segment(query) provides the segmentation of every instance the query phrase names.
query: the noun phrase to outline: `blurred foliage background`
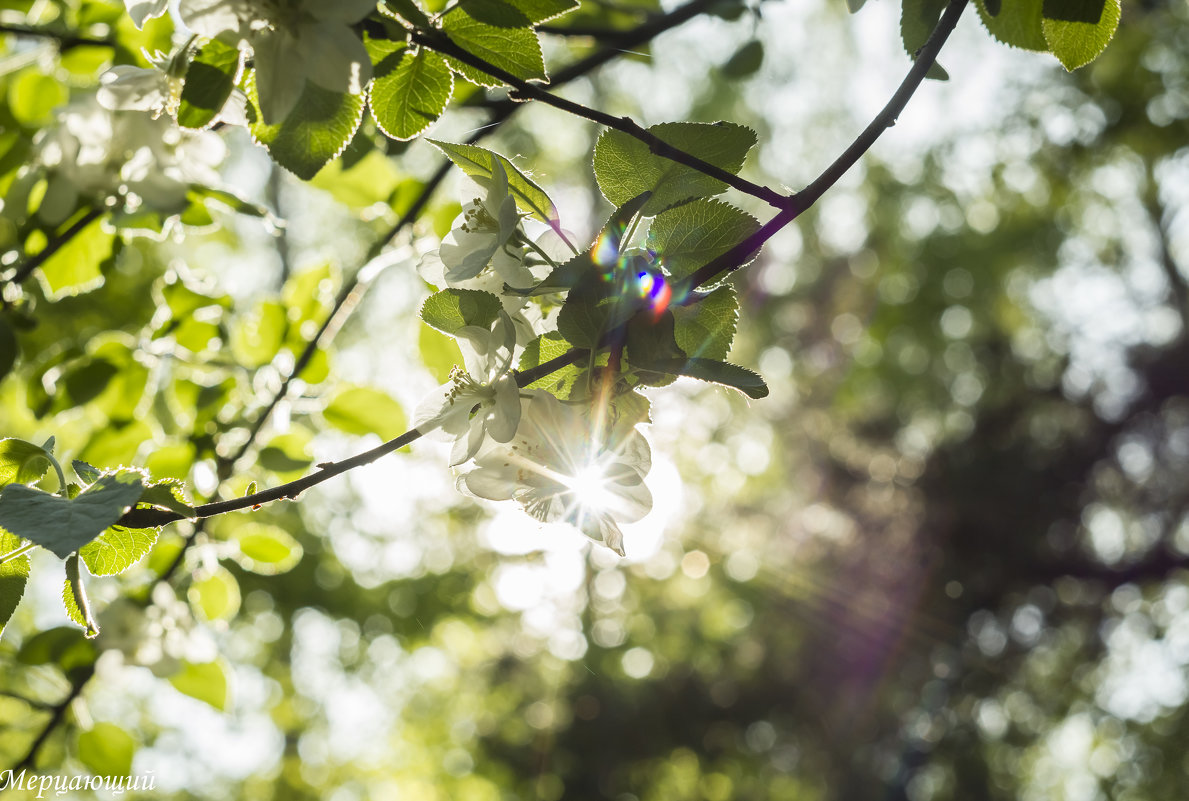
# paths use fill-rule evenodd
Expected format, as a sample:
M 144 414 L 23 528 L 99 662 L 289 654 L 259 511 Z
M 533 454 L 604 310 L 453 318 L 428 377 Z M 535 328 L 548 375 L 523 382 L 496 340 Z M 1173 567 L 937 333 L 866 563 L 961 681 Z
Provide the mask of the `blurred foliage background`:
M 170 582 L 158 582 L 190 529 L 175 524 L 136 571 L 90 584 L 104 632 L 91 646 L 66 627 L 56 560 L 36 560 L 31 588 L 0 643 L 0 756 L 18 762 L 74 682 L 87 682 L 37 756 L 38 772 L 118 766 L 155 773 L 159 798 L 330 799 L 615 799 L 619 801 L 883 799 L 1175 799 L 1189 796 L 1189 517 L 1189 192 L 1189 6 L 1175 1 L 1127 3 L 1118 36 L 1100 60 L 1071 75 L 1049 60 L 994 44 L 970 13 L 940 57 L 952 80 L 928 83 L 858 168 L 733 280 L 745 301 L 733 362 L 758 366 L 773 394 L 758 402 L 684 382 L 652 392 L 655 511 L 626 529 L 626 560 L 502 507 L 477 505 L 454 492 L 439 443 L 421 443 L 288 503 L 210 521 Z M 392 430 L 451 365 L 451 351 L 415 318 L 426 291 L 414 268 L 461 207 L 452 177 L 294 388 L 245 459 L 232 460 L 252 418 L 328 311 L 335 294 L 440 163 L 428 144 L 387 145 L 369 131 L 309 185 L 291 179 L 233 130 L 226 180 L 287 222 L 276 231 L 259 220 L 220 215 L 205 233 L 123 245 L 98 289 L 5 318 L 21 358 L 0 386 L 4 434 L 39 441 L 52 433 L 67 457 L 186 478 L 201 496 L 275 484 L 378 442 L 359 405 L 373 389 L 388 394 L 381 418 Z M 897 9 L 878 1 L 851 18 L 842 3 L 763 1 L 701 17 L 567 88 L 570 97 L 641 122 L 731 119 L 757 128 L 761 146 L 743 174 L 760 182 L 796 188 L 811 180 L 880 108 L 910 63 L 899 47 Z M 588 162 L 597 129 L 547 108 L 527 107 L 490 139 L 554 194 L 567 226 L 588 237 L 606 217 Z M 3 37 L 4 128 L 31 131 L 114 58 L 110 47 Z M 556 28 L 633 27 L 656 9 L 605 1 L 560 21 Z M 558 32 L 544 37 L 549 62 L 562 64 L 595 46 L 595 39 Z M 459 107 L 433 133 L 458 142 L 485 117 Z M 122 747 L 95 755 L 91 731 Z

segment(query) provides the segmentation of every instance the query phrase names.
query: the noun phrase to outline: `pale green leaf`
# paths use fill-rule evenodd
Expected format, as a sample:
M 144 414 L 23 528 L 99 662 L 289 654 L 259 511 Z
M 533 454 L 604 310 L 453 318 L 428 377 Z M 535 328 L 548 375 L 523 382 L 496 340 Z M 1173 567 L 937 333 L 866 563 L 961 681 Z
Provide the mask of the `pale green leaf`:
M 30 573 L 30 560 L 27 554 L 0 563 L 0 636 L 11 618 L 25 590 Z M 18 550 L 22 545 L 21 539 L 0 530 L 0 558 Z
M 73 554 L 65 561 L 66 577 L 63 590 L 63 601 L 69 619 L 84 629 L 86 638 L 90 639 L 98 636 L 100 632 L 98 625 L 95 621 L 86 592 L 78 554 Z
M 238 527 L 236 531 L 236 542 L 240 551 L 235 561 L 244 569 L 260 575 L 274 575 L 287 572 L 297 565 L 303 554 L 302 546 L 290 535 L 278 526 L 260 523 L 252 523 Z
M 1101 54 L 1113 37 L 1120 21 L 1121 13 L 1120 0 L 1107 0 L 1096 23 L 1044 18 L 1042 24 L 1043 34 L 1050 51 L 1058 58 L 1066 69 L 1071 71 L 1089 63 Z
M 28 484 L 39 481 L 52 465 L 43 447 L 15 438 L 0 439 L 0 487 L 10 484 Z
M 79 760 L 96 776 L 127 776 L 131 775 L 133 755 L 136 749 L 136 744 L 131 735 L 121 728 L 111 723 L 98 722 L 91 729 L 82 732 L 78 735 L 77 750 Z
M 170 676 L 169 681 L 179 692 L 206 703 L 220 711 L 226 711 L 230 703 L 230 684 L 228 671 L 223 662 L 217 660 L 212 662 L 202 663 L 184 662 L 180 671 Z
M 365 387 L 351 387 L 339 391 L 331 400 L 322 413 L 328 423 L 339 430 L 352 434 L 376 433 L 384 440 L 392 439 L 407 431 L 407 419 L 401 405 L 389 395 L 381 390 Z
M 241 597 L 238 583 L 232 574 L 224 568 L 218 567 L 207 575 L 196 577 L 188 591 L 188 600 L 200 618 L 207 621 L 226 620 L 234 616 L 239 610 Z
M 75 295 L 95 289 L 103 283 L 102 267 L 111 259 L 116 241 L 115 234 L 104 229 L 101 218 L 97 218 L 84 227 L 40 266 L 41 280 L 50 299 L 56 299 L 69 295 Z

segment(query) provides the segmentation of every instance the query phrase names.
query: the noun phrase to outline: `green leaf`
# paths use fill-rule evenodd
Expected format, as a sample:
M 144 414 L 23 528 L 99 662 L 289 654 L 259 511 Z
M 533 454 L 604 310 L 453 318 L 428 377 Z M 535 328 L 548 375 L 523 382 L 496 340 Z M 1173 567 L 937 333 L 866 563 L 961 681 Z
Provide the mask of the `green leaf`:
M 94 483 L 102 475 L 102 471 L 86 462 L 77 459 L 72 462 L 72 467 L 79 478 L 83 483 L 88 485 Z
M 261 451 L 258 458 L 259 464 L 267 469 L 280 474 L 293 473 L 305 470 L 313 459 L 307 452 L 309 435 L 302 430 L 293 430 L 288 433 L 275 437 Z
M 339 155 L 351 141 L 362 120 L 364 101 L 363 95 L 333 92 L 307 81 L 303 94 L 285 120 L 278 124 L 264 124 L 260 110 L 253 73 L 244 84 L 249 99 L 248 116 L 250 133 L 256 142 L 266 147 L 275 161 L 304 180 L 312 179 L 323 166 Z
M 204 128 L 212 124 L 228 100 L 240 76 L 242 55 L 239 49 L 216 39 L 206 42 L 193 56 L 186 72 L 177 115 L 179 125 L 189 128 Z
M 668 366 L 674 364 L 684 364 L 686 354 L 676 342 L 676 318 L 670 309 L 652 319 L 645 315 L 639 315 L 628 323 L 626 331 L 626 355 L 630 369 L 642 383 L 653 386 L 664 386 L 672 382 L 677 371 Z
M 865 4 L 867 0 L 846 0 L 848 12 L 852 14 L 857 13 Z
M 492 175 L 493 165 L 498 158 L 507 176 L 509 190 L 520 208 L 547 224 L 556 225 L 558 218 L 558 210 L 545 191 L 523 173 L 508 158 L 476 145 L 446 143 L 436 140 L 426 140 L 441 150 L 457 166 L 470 177 L 488 181 Z
M 51 462 L 44 448 L 16 438 L 7 438 L 0 441 L 0 488 L 9 484 L 28 484 L 39 481 L 51 467 Z
M 1044 18 L 1042 24 L 1043 34 L 1050 51 L 1056 56 L 1067 70 L 1071 71 L 1089 63 L 1100 55 L 1115 35 L 1121 16 L 1120 0 L 1107 0 L 1096 23 Z
M 195 512 L 184 493 L 184 483 L 176 479 L 167 478 L 153 483 L 148 486 L 138 501 L 139 504 L 154 506 L 170 510 L 189 518 L 195 517 Z
M 724 76 L 734 79 L 741 79 L 756 73 L 762 65 L 764 56 L 764 48 L 761 40 L 755 39 L 746 43 L 738 50 L 731 57 L 722 67 L 722 72 Z
M 414 0 L 385 0 L 381 5 L 381 11 L 390 15 L 396 15 L 415 26 L 420 28 L 427 29 L 433 27 L 427 15 Z
M 180 671 L 169 677 L 169 683 L 180 692 L 208 704 L 220 711 L 226 711 L 230 702 L 230 685 L 227 668 L 221 661 L 202 663 L 184 662 Z
M 130 470 L 103 476 L 71 500 L 20 484 L 10 484 L 0 491 L 0 526 L 12 533 L 44 547 L 63 559 L 94 539 L 117 520 L 140 496 L 144 488 L 141 473 Z
M 919 50 L 928 40 L 949 0 L 902 0 L 902 9 L 900 26 L 902 42 L 907 53 L 914 58 Z
M 427 324 L 444 333 L 454 335 L 464 326 L 475 326 L 488 329 L 498 316 L 502 306 L 499 298 L 492 293 L 476 290 L 450 288 L 438 292 L 428 297 L 421 307 L 420 316 Z
M 71 626 L 63 626 L 40 632 L 23 642 L 17 654 L 17 660 L 23 664 L 31 666 L 49 664 L 55 664 L 69 676 L 87 675 L 97 656 L 97 651 L 93 643 L 87 640 L 81 631 Z
M 137 747 L 131 735 L 121 728 L 111 723 L 99 722 L 90 729 L 79 734 L 77 745 L 79 759 L 94 776 L 127 776 L 131 774 L 133 756 Z
M 211 200 L 236 212 L 244 215 L 272 220 L 274 219 L 267 207 L 246 200 L 234 192 L 229 190 L 195 184 L 191 184 L 188 189 L 188 196 L 193 200 Z
M 108 528 L 97 538 L 80 548 L 78 552 L 90 572 L 97 576 L 107 576 L 119 574 L 138 562 L 151 551 L 159 536 L 158 528 L 137 529 L 114 525 Z
M 656 255 L 661 264 L 671 275 L 681 278 L 689 275 L 710 261 L 725 253 L 757 232 L 761 226 L 753 217 L 728 203 L 709 199 L 703 199 L 660 213 L 651 224 L 645 246 Z
M 33 69 L 20 72 L 12 82 L 9 89 L 9 105 L 13 116 L 21 125 L 31 128 L 41 127 L 51 122 L 54 110 L 67 102 L 69 95 L 66 85 L 54 77 Z
M 24 593 L 30 573 L 30 560 L 27 554 L 0 563 L 0 635 L 2 635 L 6 625 L 14 613 Z M 19 538 L 0 530 L 0 558 L 21 548 L 22 543 Z
M 443 334 L 428 326 L 419 326 L 418 347 L 422 362 L 439 384 L 445 383 L 454 367 L 463 364 L 463 357 L 457 343 L 453 338 Z
M 226 620 L 238 613 L 241 597 L 238 583 L 232 574 L 224 568 L 218 566 L 214 571 L 204 577 L 198 578 L 192 583 L 188 591 L 188 599 L 200 618 L 207 621 Z
M 329 424 L 347 433 L 361 435 L 375 432 L 385 441 L 395 438 L 407 430 L 407 419 L 401 406 L 389 395 L 381 390 L 365 387 L 351 387 L 339 391 L 322 412 L 323 416 Z
M 536 24 L 554 19 L 579 7 L 577 0 L 507 0 L 503 2 L 495 1 L 499 5 L 507 5 L 517 9 L 530 24 Z M 462 0 L 460 6 L 469 13 L 479 19 L 484 20 L 484 6 L 489 7 L 494 4 L 492 0 Z M 486 12 L 489 17 L 492 12 Z
M 548 332 L 529 342 L 522 353 L 518 366 L 519 371 L 527 370 L 565 354 L 575 346 L 557 332 Z M 562 400 L 570 398 L 577 382 L 586 372 L 585 365 L 570 364 L 530 384 L 525 388 L 545 390 Z
M 738 301 L 734 289 L 729 286 L 723 286 L 710 293 L 697 303 L 672 308 L 675 321 L 674 336 L 677 344 L 687 356 L 712 360 L 723 360 L 727 357 L 736 331 L 738 315 Z
M 244 569 L 259 575 L 275 575 L 287 572 L 297 565 L 303 554 L 302 546 L 290 535 L 278 526 L 258 523 L 242 525 L 237 529 L 236 538 L 240 553 L 236 561 Z
M 548 78 L 539 41 L 526 16 L 515 8 L 503 3 L 485 5 L 484 21 L 480 21 L 458 6 L 441 17 L 442 30 L 454 43 L 471 54 L 519 79 L 547 82 Z M 449 62 L 452 69 L 464 77 L 481 86 L 494 87 L 502 85 L 503 81 L 480 70 L 451 58 Z
M 375 77 L 369 89 L 369 98 L 373 116 L 379 128 L 390 138 L 400 141 L 413 139 L 431 126 L 442 114 L 449 102 L 453 91 L 453 74 L 443 57 L 423 48 L 415 53 L 407 49 L 382 61 L 377 67 Z
M 269 363 L 274 359 L 282 346 L 288 329 L 288 322 L 285 307 L 273 300 L 261 300 L 252 311 L 241 318 L 231 328 L 230 345 L 232 354 L 238 363 L 250 368 L 259 367 Z
M 1069 22 L 1080 22 L 1095 25 L 1099 23 L 1106 8 L 1107 4 L 1106 0 L 1044 0 L 1042 8 L 1042 17 L 1047 20 L 1053 20 Z
M 723 362 L 705 359 L 694 358 L 685 360 L 675 360 L 671 362 L 658 362 L 651 366 L 666 372 L 692 377 L 701 380 L 716 383 L 736 389 L 753 399 L 759 399 L 767 396 L 769 391 L 761 376 L 751 370 L 735 365 Z
M 94 619 L 82 579 L 82 575 L 79 563 L 79 557 L 77 553 L 68 557 L 65 564 L 66 570 L 66 578 L 63 591 L 63 601 L 69 619 L 84 629 L 86 638 L 91 639 L 99 635 L 99 628 Z
M 40 266 L 40 273 L 47 295 L 53 300 L 69 295 L 75 295 L 95 289 L 104 282 L 102 269 L 112 257 L 116 241 L 115 234 L 103 229 L 102 218 L 98 218 L 83 228 Z
M 1042 0 L 1011 0 L 1003 5 L 996 15 L 989 12 L 985 0 L 976 0 L 980 18 L 987 29 L 996 39 L 1011 46 L 1034 51 L 1046 51 L 1050 48 L 1045 40 L 1042 28 Z
M 620 131 L 608 130 L 599 137 L 594 154 L 594 169 L 601 192 L 617 207 L 645 192 L 653 193 L 642 209 L 644 215 L 653 216 L 670 207 L 692 199 L 721 193 L 727 189 L 727 185 L 696 170 L 650 152 L 648 145 Z M 756 141 L 755 131 L 735 123 L 719 122 L 714 124 L 679 122 L 654 125 L 646 129 L 669 145 L 732 173 L 738 173 L 749 151 Z

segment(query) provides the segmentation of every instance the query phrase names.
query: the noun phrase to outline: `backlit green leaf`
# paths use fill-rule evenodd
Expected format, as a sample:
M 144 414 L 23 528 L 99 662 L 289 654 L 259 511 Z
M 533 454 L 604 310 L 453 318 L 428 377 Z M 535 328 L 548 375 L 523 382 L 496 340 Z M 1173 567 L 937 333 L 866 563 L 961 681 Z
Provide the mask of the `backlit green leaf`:
M 204 128 L 213 123 L 231 95 L 239 76 L 242 55 L 239 49 L 216 39 L 205 42 L 192 58 L 186 72 L 176 119 L 181 126 L 191 128 Z
M 169 682 L 180 692 L 208 704 L 220 711 L 226 711 L 230 702 L 230 684 L 227 668 L 221 661 L 202 663 L 184 662 L 181 670 L 169 677 Z
M 278 124 L 264 124 L 256 94 L 255 79 L 252 75 L 245 84 L 250 103 L 248 109 L 249 129 L 254 140 L 266 147 L 275 161 L 302 179 L 309 180 L 325 165 L 340 154 L 350 142 L 362 119 L 364 104 L 364 96 L 330 91 L 307 81 L 303 94 L 285 120 Z
M 1113 38 L 1121 17 L 1120 0 L 1107 0 L 1096 23 L 1045 18 L 1042 22 L 1043 34 L 1050 51 L 1058 58 L 1066 69 L 1071 71 L 1089 63 L 1099 56 Z
M 654 193 L 644 205 L 642 213 L 649 217 L 681 202 L 724 192 L 727 185 L 697 170 L 651 152 L 647 144 L 620 131 L 608 130 L 601 135 L 595 149 L 594 168 L 599 187 L 605 197 L 618 207 L 648 190 Z M 738 173 L 749 151 L 756 141 L 755 131 L 734 123 L 681 123 L 654 124 L 648 131 L 675 148 L 732 173 Z
M 453 74 L 445 60 L 437 54 L 423 48 L 414 53 L 407 49 L 382 61 L 377 67 L 375 76 L 368 93 L 373 115 L 379 128 L 389 137 L 401 141 L 412 139 L 426 130 L 439 118 L 449 102 L 453 89 Z
M 444 333 L 453 335 L 466 326 L 475 326 L 488 329 L 497 317 L 503 306 L 496 295 L 484 291 L 451 288 L 440 291 L 428 297 L 421 307 L 420 316 L 427 324 Z
M 384 440 L 389 440 L 407 431 L 407 419 L 401 406 L 388 394 L 380 390 L 367 387 L 351 387 L 339 391 L 321 413 L 328 423 L 342 431 L 352 434 L 376 433 Z
M 481 21 L 457 6 L 441 18 L 442 29 L 453 42 L 471 54 L 519 79 L 542 81 L 548 80 L 540 44 L 525 15 L 511 6 L 503 5 L 498 17 L 488 13 L 483 14 L 486 21 Z M 481 70 L 451 58 L 450 67 L 466 78 L 482 86 L 493 87 L 502 85 L 503 81 Z
M 127 776 L 131 774 L 133 756 L 136 749 L 135 741 L 125 730 L 111 723 L 99 722 L 90 729 L 79 734 L 77 745 L 79 760 L 96 776 Z
M 662 265 L 672 276 L 685 277 L 756 233 L 760 227 L 758 221 L 743 211 L 727 203 L 709 199 L 703 199 L 660 213 L 652 223 L 647 236 L 647 248 L 655 254 Z
M 40 480 L 50 468 L 51 463 L 43 447 L 15 438 L 0 439 L 0 487 L 13 483 L 22 484 L 29 484 Z

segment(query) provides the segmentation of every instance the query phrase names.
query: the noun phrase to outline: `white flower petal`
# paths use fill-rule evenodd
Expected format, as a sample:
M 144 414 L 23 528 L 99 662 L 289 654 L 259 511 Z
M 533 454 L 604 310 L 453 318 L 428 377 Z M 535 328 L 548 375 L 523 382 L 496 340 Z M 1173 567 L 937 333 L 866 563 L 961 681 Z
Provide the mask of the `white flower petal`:
M 505 443 L 511 441 L 515 435 L 522 415 L 522 406 L 515 377 L 509 374 L 500 379 L 494 384 L 495 394 L 494 403 L 491 405 L 486 424 L 487 432 L 495 442 Z
M 166 11 L 168 4 L 167 0 L 124 0 L 126 9 L 136 28 L 140 30 L 148 19 L 158 17 Z
M 276 124 L 284 121 L 295 106 L 304 90 L 306 81 L 306 72 L 303 67 L 305 56 L 301 51 L 297 40 L 282 31 L 265 31 L 253 37 L 252 43 L 255 56 L 256 84 L 263 121 L 268 124 Z
M 300 27 L 297 40 L 300 44 L 301 53 L 298 57 L 306 60 L 305 72 L 313 82 L 331 91 L 360 94 L 372 75 L 372 65 L 366 49 L 354 32 L 346 26 L 331 24 L 307 24 Z

